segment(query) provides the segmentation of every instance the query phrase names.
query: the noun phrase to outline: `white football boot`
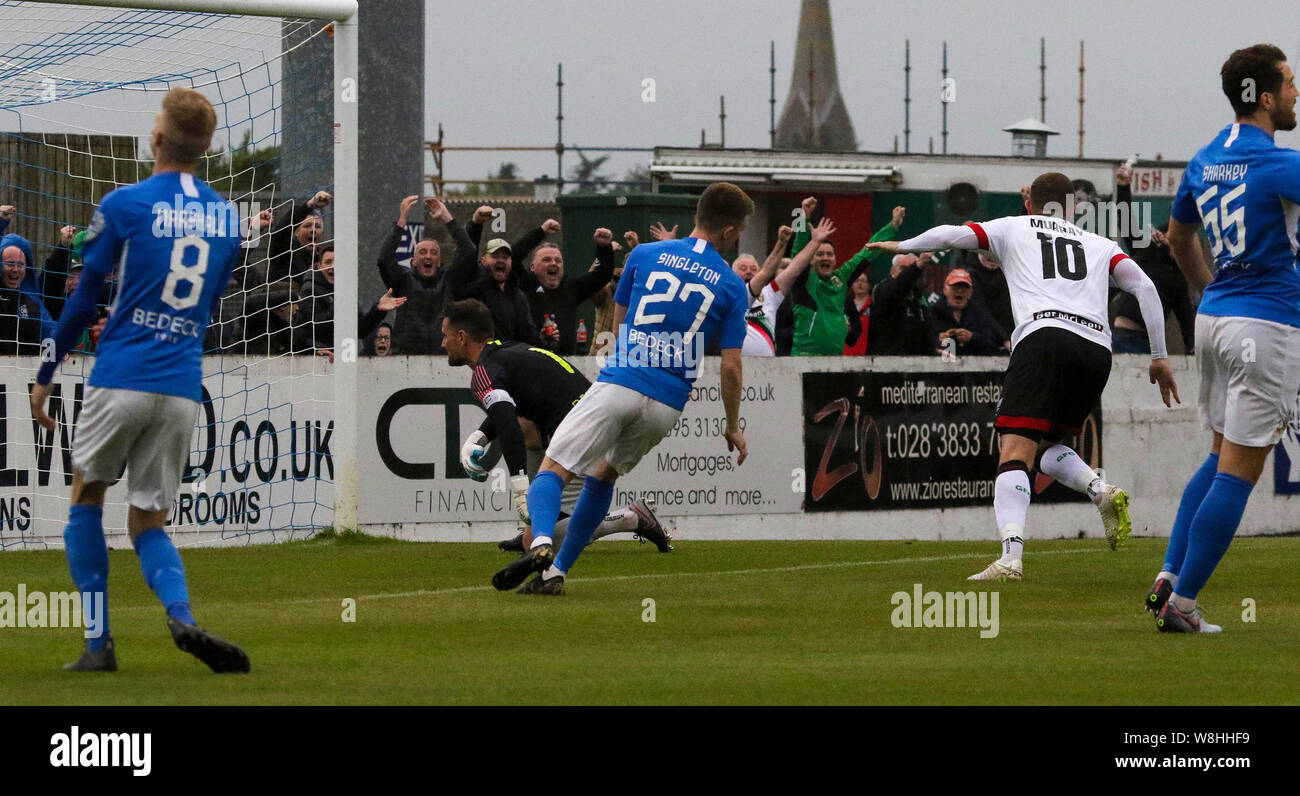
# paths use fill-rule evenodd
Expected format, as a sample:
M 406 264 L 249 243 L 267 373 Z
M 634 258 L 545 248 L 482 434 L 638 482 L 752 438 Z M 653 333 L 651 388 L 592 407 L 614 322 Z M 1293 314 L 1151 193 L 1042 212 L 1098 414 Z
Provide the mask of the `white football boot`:
M 1129 497 L 1125 491 L 1116 485 L 1103 483 L 1096 493 L 1089 491 L 1089 495 L 1097 507 L 1102 520 L 1107 541 L 1111 550 L 1115 550 L 1126 542 L 1132 530 L 1132 525 L 1128 510 Z
M 1019 581 L 1023 579 L 1023 565 L 1021 560 L 1015 558 L 1009 564 L 1005 564 L 999 560 L 994 562 L 981 572 L 968 577 L 968 580 L 979 581 Z

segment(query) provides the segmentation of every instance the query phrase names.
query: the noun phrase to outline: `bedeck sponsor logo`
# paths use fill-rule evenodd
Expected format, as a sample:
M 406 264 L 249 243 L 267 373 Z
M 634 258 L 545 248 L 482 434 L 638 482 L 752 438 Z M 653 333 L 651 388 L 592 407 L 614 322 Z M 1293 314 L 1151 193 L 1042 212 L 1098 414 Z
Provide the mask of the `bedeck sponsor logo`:
M 608 332 L 598 336 L 596 353 L 599 366 L 614 365 L 620 367 L 662 369 L 682 369 L 686 379 L 694 380 L 703 375 L 705 358 L 705 342 L 702 336 L 696 333 L 660 332 L 646 332 L 624 324 L 620 326 L 617 338 L 610 342 Z
M 152 770 L 151 759 L 152 733 L 109 733 L 81 732 L 79 726 L 73 724 L 68 733 L 56 733 L 49 738 L 52 749 L 49 759 L 50 765 L 55 768 L 74 767 L 112 767 L 132 769 L 132 775 L 138 777 L 149 776 Z
M 924 592 L 922 584 L 916 583 L 911 593 L 900 591 L 891 595 L 891 604 L 895 606 L 891 616 L 891 622 L 895 628 L 980 628 L 980 638 L 995 638 L 999 632 L 999 592 L 993 591 L 944 592 L 932 591 Z

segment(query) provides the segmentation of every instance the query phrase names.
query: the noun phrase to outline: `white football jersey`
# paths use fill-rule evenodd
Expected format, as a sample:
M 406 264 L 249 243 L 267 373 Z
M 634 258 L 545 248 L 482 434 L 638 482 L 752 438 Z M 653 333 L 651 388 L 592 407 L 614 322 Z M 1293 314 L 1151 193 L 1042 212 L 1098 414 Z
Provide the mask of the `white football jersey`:
M 1000 260 L 1007 280 L 1016 326 L 1011 338 L 1012 348 L 1026 335 L 1037 329 L 1050 326 L 1065 329 L 1109 349 L 1112 344 L 1108 316 L 1110 273 L 1127 256 L 1115 242 L 1052 216 L 1029 215 L 1007 217 L 968 225 L 976 234 L 980 249 L 989 251 Z
M 758 297 L 751 297 L 751 305 L 747 315 L 747 335 L 742 348 L 742 356 L 759 356 L 770 357 L 775 356 L 774 331 L 776 327 L 777 310 L 785 298 L 785 294 L 781 292 L 773 280 L 769 285 L 765 286 Z

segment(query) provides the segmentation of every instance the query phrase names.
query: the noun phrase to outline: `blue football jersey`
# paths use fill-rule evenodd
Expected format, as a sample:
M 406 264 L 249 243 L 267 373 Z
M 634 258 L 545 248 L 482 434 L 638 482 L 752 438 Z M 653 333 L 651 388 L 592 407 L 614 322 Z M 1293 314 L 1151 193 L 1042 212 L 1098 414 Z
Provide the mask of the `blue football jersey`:
M 1255 125 L 1233 123 L 1222 130 L 1210 144 L 1199 151 L 1189 163 L 1170 212 L 1178 222 L 1203 224 L 1218 270 L 1205 292 L 1198 311 L 1207 315 L 1250 317 L 1300 327 L 1300 272 L 1296 258 L 1300 245 L 1296 227 L 1300 219 L 1300 152 L 1277 146 L 1271 136 Z
M 598 381 L 619 384 L 680 410 L 685 406 L 702 361 L 705 345 L 717 335 L 723 349 L 742 347 L 746 334 L 745 316 L 749 305 L 748 289 L 708 241 L 690 237 L 639 245 L 628 255 L 615 295 L 615 302 L 628 307 L 623 325 L 618 331 L 617 348 L 599 375 Z
M 206 329 L 220 295 L 225 291 L 237 259 L 241 240 L 238 214 L 234 206 L 192 174 L 167 172 L 107 194 L 95 214 L 83 244 L 84 269 L 107 276 L 117 271 L 118 292 L 97 348 L 95 362 L 88 384 L 96 387 L 115 388 L 201 399 L 202 349 Z

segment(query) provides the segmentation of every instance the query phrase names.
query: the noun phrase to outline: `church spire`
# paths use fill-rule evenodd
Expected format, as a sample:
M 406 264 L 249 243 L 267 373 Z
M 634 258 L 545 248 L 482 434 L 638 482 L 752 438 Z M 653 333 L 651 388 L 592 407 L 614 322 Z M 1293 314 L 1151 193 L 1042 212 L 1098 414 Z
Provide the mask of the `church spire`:
M 829 0 L 803 0 L 799 24 L 791 87 L 777 128 L 775 146 L 779 149 L 822 150 L 857 150 L 857 142 L 845 104 L 838 85 Z

